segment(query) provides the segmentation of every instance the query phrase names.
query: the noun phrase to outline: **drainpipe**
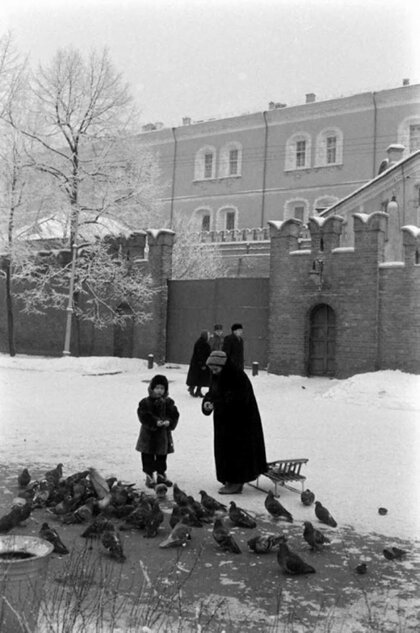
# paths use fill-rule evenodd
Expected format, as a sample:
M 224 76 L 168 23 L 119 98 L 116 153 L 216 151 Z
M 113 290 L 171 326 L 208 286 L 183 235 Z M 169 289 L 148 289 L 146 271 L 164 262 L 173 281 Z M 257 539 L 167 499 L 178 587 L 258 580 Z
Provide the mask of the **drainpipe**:
M 374 111 L 374 118 L 373 141 L 373 172 L 372 177 L 375 178 L 377 174 L 376 171 L 376 166 L 377 144 L 377 112 L 376 93 L 373 91 L 372 96 Z
M 267 165 L 268 136 L 268 124 L 266 116 L 268 112 L 264 111 L 263 116 L 265 125 L 264 138 L 264 149 L 263 172 L 262 193 L 261 216 L 261 228 L 264 228 L 265 204 L 266 177 Z
M 177 157 L 177 148 L 176 127 L 172 127 L 172 132 L 174 140 L 173 165 L 172 176 L 171 198 L 170 213 L 170 222 L 169 226 L 171 230 L 173 227 L 174 203 L 175 191 L 176 163 Z

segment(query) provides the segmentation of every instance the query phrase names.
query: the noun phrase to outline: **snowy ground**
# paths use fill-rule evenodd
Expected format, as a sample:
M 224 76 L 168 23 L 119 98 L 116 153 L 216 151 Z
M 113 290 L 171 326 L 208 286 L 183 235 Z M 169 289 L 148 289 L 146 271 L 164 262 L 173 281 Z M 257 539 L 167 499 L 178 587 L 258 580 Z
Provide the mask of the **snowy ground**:
M 411 539 L 418 538 L 420 523 L 420 377 L 398 371 L 383 371 L 358 375 L 346 380 L 269 375 L 265 371 L 251 378 L 262 415 L 268 459 L 307 457 L 309 461 L 303 472 L 307 477 L 307 485 L 328 508 L 341 526 L 350 525 L 358 531 Z M 139 427 L 136 415 L 137 402 L 147 394 L 147 383 L 155 373 L 164 373 L 170 381 L 170 392 L 181 412 L 180 422 L 174 434 L 176 452 L 168 458 L 168 475 L 195 496 L 201 488 L 216 496 L 219 485 L 215 480 L 212 447 L 212 420 L 201 415 L 200 400 L 188 395 L 185 383 L 187 367 L 170 365 L 148 369 L 146 361 L 135 359 L 103 358 L 50 358 L 0 355 L 0 463 L 17 470 L 24 464 L 37 471 L 63 462 L 65 475 L 91 465 L 107 476 L 115 475 L 119 478 L 143 486 L 139 455 L 134 449 Z M 242 506 L 252 511 L 261 512 L 265 495 L 247 486 L 240 500 Z M 306 520 L 308 516 L 297 495 L 284 490 L 281 499 L 297 520 Z M 380 505 L 389 509 L 386 516 L 378 515 Z

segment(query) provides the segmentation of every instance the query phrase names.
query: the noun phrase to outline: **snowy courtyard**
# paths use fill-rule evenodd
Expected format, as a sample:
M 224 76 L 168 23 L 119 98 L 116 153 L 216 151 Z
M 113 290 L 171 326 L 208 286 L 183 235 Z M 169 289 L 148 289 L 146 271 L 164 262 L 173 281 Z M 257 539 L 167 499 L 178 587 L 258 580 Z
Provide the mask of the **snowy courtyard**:
M 351 529 L 360 537 L 372 535 L 386 546 L 401 538 L 410 544 L 410 556 L 404 564 L 408 569 L 419 562 L 420 499 L 419 495 L 420 415 L 420 377 L 394 370 L 357 375 L 345 380 L 272 375 L 262 371 L 251 379 L 262 416 L 268 460 L 305 457 L 309 460 L 301 472 L 307 477 L 305 484 L 330 511 L 338 523 L 337 535 Z M 27 466 L 30 471 L 40 473 L 62 461 L 66 475 L 92 465 L 107 477 L 113 475 L 144 489 L 139 454 L 134 450 L 139 428 L 136 411 L 139 400 L 146 395 L 149 380 L 157 373 L 164 373 L 169 381 L 169 391 L 180 411 L 180 421 L 174 435 L 175 453 L 168 458 L 168 476 L 195 497 L 202 488 L 215 497 L 220 486 L 214 475 L 212 418 L 201 415 L 201 399 L 189 396 L 185 382 L 187 365 L 165 365 L 148 369 L 146 361 L 137 359 L 103 358 L 50 358 L 0 355 L 1 436 L 0 458 L 5 479 L 3 483 L 3 499 L 12 500 L 12 482 L 20 468 Z M 298 494 L 280 489 L 282 501 L 298 524 L 313 517 L 313 510 L 302 505 Z M 240 506 L 257 515 L 264 513 L 264 493 L 247 486 L 239 499 Z M 378 507 L 386 507 L 387 515 L 378 514 Z

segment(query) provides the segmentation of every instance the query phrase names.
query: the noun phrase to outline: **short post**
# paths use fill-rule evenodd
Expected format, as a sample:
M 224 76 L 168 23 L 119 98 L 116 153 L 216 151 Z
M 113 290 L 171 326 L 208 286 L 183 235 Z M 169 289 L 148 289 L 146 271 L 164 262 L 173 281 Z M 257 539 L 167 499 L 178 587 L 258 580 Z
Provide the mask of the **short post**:
M 252 361 L 252 376 L 254 376 L 258 375 L 259 367 L 259 363 L 254 361 L 253 363 Z
M 148 369 L 153 369 L 154 363 L 154 356 L 153 354 L 149 354 L 147 358 L 148 358 Z

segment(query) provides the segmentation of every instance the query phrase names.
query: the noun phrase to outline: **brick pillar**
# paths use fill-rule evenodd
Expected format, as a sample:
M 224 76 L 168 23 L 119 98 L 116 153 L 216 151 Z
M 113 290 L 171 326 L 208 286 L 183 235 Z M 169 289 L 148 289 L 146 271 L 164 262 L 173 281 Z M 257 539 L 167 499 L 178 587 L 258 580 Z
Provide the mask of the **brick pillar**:
M 144 259 L 145 255 L 146 235 L 146 231 L 135 231 L 130 234 L 127 240 L 126 245 L 128 258 L 133 262 L 140 259 Z
M 151 351 L 154 355 L 155 359 L 158 364 L 164 364 L 166 357 L 167 304 L 168 298 L 168 292 L 167 281 L 172 277 L 172 256 L 173 246 L 175 239 L 175 233 L 171 230 L 167 229 L 151 230 L 150 228 L 147 232 L 149 270 L 157 291 L 153 299 L 153 311 L 152 334 L 150 345 Z
M 405 267 L 412 268 L 416 264 L 420 264 L 420 228 L 413 226 L 405 226 L 401 229 L 403 237 L 403 252 Z
M 361 255 L 362 253 L 365 260 L 372 260 L 378 263 L 384 262 L 385 243 L 385 239 L 387 228 L 388 214 L 378 211 L 369 215 L 360 213 L 353 214 L 354 221 L 355 251 Z

